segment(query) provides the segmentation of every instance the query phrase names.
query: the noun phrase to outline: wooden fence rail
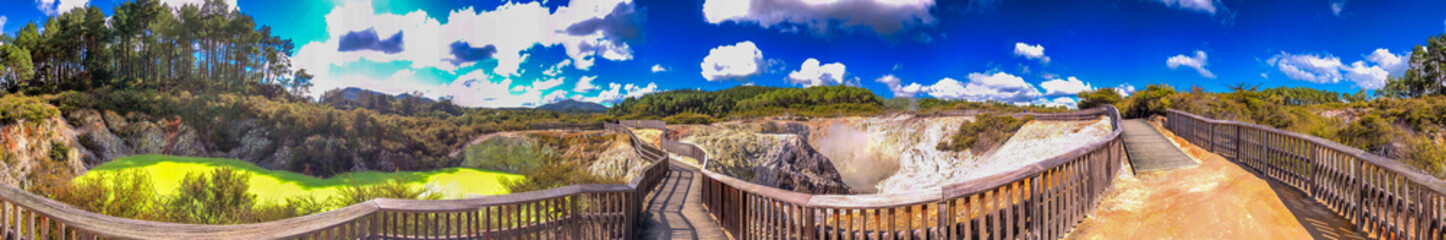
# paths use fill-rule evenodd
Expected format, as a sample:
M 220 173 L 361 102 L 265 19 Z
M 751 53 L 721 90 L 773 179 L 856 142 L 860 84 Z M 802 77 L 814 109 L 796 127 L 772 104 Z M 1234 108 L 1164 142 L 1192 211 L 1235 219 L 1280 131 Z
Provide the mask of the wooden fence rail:
M 1176 110 L 1168 110 L 1166 127 L 1191 143 L 1255 170 L 1267 176 L 1300 190 L 1355 224 L 1358 229 L 1378 239 L 1446 239 L 1446 182 L 1396 161 L 1351 147 L 1313 136 L 1247 123 L 1211 119 Z
M 1065 235 L 1099 203 L 1099 196 L 1111 183 L 1121 166 L 1124 155 L 1118 111 L 1113 106 L 1066 113 L 1030 114 L 1041 120 L 1083 120 L 1107 117 L 1112 125 L 1112 131 L 1106 138 L 1082 148 L 1013 171 L 924 191 L 890 194 L 852 195 L 815 195 L 794 192 L 751 183 L 703 169 L 703 205 L 733 239 L 1057 239 Z M 664 139 L 664 148 L 672 153 L 705 161 L 706 153 L 697 146 Z
M 642 175 L 625 184 L 585 184 L 528 192 L 454 200 L 425 201 L 421 200 L 377 199 L 323 213 L 263 223 L 232 225 L 207 225 L 155 222 L 120 218 L 89 212 L 9 186 L 0 186 L 0 239 L 330 239 L 608 239 L 632 239 L 643 199 L 665 176 L 669 165 L 664 152 L 640 141 L 625 128 L 609 124 L 605 128 L 629 134 L 639 154 L 651 161 Z

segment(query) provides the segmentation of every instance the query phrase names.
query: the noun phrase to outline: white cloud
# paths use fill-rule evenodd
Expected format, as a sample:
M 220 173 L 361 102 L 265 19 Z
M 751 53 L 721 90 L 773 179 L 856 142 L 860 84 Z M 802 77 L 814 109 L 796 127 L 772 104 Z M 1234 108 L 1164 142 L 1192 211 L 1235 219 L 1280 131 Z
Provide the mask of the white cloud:
M 560 77 L 555 79 L 535 81 L 532 87 L 540 90 L 544 90 L 553 88 L 562 85 L 565 79 Z
M 89 0 L 35 0 L 37 8 L 46 15 L 55 15 L 69 11 L 74 8 L 83 8 L 88 4 Z
M 1194 52 L 1194 56 L 1178 55 L 1168 58 L 1166 63 L 1169 68 L 1173 69 L 1177 69 L 1181 66 L 1186 66 L 1195 69 L 1202 77 L 1209 78 L 1217 78 L 1212 72 L 1205 68 L 1207 64 L 1207 56 L 1205 52 L 1200 50 Z
M 1341 59 L 1330 55 L 1294 54 L 1283 52 L 1266 61 L 1290 78 L 1317 83 L 1336 83 L 1344 79 L 1353 82 L 1358 86 L 1364 89 L 1378 89 L 1384 86 L 1389 76 L 1398 76 L 1407 70 L 1408 66 L 1405 55 L 1397 55 L 1384 48 L 1378 49 L 1363 57 L 1364 60 L 1352 62 L 1351 64 L 1344 64 Z
M 893 97 L 913 97 L 918 93 L 924 91 L 924 86 L 917 83 L 911 83 L 907 85 L 902 85 L 901 80 L 893 75 L 885 75 L 875 80 L 875 82 L 883 83 L 887 85 L 893 94 Z
M 575 100 L 591 102 L 608 105 L 617 103 L 629 97 L 640 97 L 647 94 L 658 92 L 658 86 L 654 83 L 650 83 L 646 86 L 638 86 L 634 84 L 626 84 L 610 83 L 608 89 L 601 92 L 597 95 L 593 97 L 574 97 Z
M 962 83 L 951 78 L 945 78 L 932 85 L 924 87 L 923 91 L 933 97 L 945 99 L 961 99 L 973 101 L 998 101 L 1014 103 L 1026 103 L 1040 97 L 1041 93 L 1032 85 L 1026 82 L 1020 77 L 1001 72 L 992 74 L 972 73 L 968 75 L 968 83 Z
M 562 74 L 563 69 L 573 64 L 571 59 L 564 59 L 557 64 L 549 68 L 544 71 L 544 75 L 549 76 L 556 76 Z
M 0 29 L 3 29 L 7 21 L 7 17 L 5 16 L 0 16 Z
M 1038 60 L 1042 63 L 1050 63 L 1050 57 L 1044 55 L 1044 49 L 1041 45 L 1031 45 L 1021 42 L 1015 43 L 1014 54 L 1016 56 L 1020 56 L 1024 57 L 1028 59 Z
M 295 67 L 305 69 L 314 74 L 312 96 L 338 87 L 372 87 L 386 85 L 430 93 L 437 97 L 452 97 L 455 103 L 466 106 L 509 107 L 533 105 L 544 101 L 540 87 L 554 88 L 562 84 L 559 78 L 540 82 L 547 84 L 517 88 L 510 79 L 521 74 L 520 65 L 528 59 L 527 51 L 536 47 L 562 46 L 568 58 L 542 72 L 549 77 L 562 76 L 564 67 L 570 66 L 585 71 L 599 58 L 620 61 L 631 60 L 632 53 L 627 41 L 640 35 L 641 16 L 635 12 L 632 0 L 575 0 L 565 6 L 550 8 L 539 3 L 507 3 L 490 10 L 458 9 L 450 12 L 442 21 L 419 10 L 404 14 L 378 13 L 370 1 L 353 1 L 342 3 L 325 16 L 329 39 L 304 44 L 294 56 Z M 330 71 L 362 60 L 380 63 L 403 63 L 418 71 L 430 68 L 449 73 L 474 65 L 479 61 L 496 61 L 497 67 L 484 71 L 472 71 L 447 84 L 410 80 L 397 84 L 377 84 L 372 82 L 386 80 Z M 394 36 L 400 39 L 398 51 L 339 51 L 342 36 L 369 31 L 386 40 Z M 586 89 L 592 88 L 589 83 L 579 85 Z
M 1132 93 L 1136 91 L 1136 87 L 1128 83 L 1122 83 L 1122 84 L 1112 89 L 1118 94 L 1122 97 L 1129 97 Z
M 805 28 L 816 34 L 823 35 L 835 30 L 842 30 L 846 31 L 861 27 L 865 27 L 880 35 L 893 35 L 913 28 L 933 25 L 937 20 L 928 12 L 935 4 L 935 0 L 706 0 L 703 5 L 703 13 L 709 23 L 718 24 L 729 21 L 744 23 L 753 22 L 765 28 L 779 27 L 785 31 L 795 31 L 799 28 Z
M 745 80 L 761 73 L 765 64 L 762 53 L 752 41 L 745 41 L 732 45 L 720 46 L 710 50 L 709 54 L 705 57 L 700 65 L 702 70 L 701 75 L 709 81 L 715 81 L 729 79 Z
M 1342 78 L 1339 70 L 1344 66 L 1341 62 L 1340 59 L 1329 55 L 1324 56 L 1308 55 L 1309 54 L 1296 55 L 1283 52 L 1271 58 L 1267 62 L 1292 79 L 1301 80 L 1317 83 L 1334 83 L 1339 82 Z
M 1167 7 L 1178 8 L 1194 11 L 1208 13 L 1214 15 L 1218 9 L 1222 8 L 1223 4 L 1217 0 L 1156 0 L 1159 2 L 1167 6 Z
M 826 85 L 836 85 L 844 83 L 844 77 L 846 73 L 846 66 L 840 63 L 832 63 L 820 65 L 820 61 L 810 58 L 803 63 L 798 71 L 794 71 L 789 74 L 786 80 L 791 83 L 798 84 L 807 87 Z
M 1069 77 L 1065 79 L 1054 79 L 1040 83 L 1040 87 L 1046 91 L 1043 95 L 1050 96 L 1063 96 L 1070 95 L 1068 96 L 1076 95 L 1081 92 L 1091 91 L 1095 89 L 1088 84 L 1074 77 Z
M 1348 1 L 1346 0 L 1334 0 L 1330 2 L 1330 6 L 1332 11 L 1335 16 L 1339 17 L 1345 5 Z
M 1068 97 L 1059 97 L 1052 100 L 1048 100 L 1044 98 L 1037 99 L 1029 104 L 1034 105 L 1040 105 L 1048 107 L 1054 107 L 1077 108 L 1077 102 L 1074 98 Z
M 655 64 L 655 65 L 651 67 L 651 72 L 655 73 L 664 72 L 668 71 L 668 69 L 664 67 L 660 64 Z
M 575 85 L 574 92 L 583 93 L 593 91 L 599 88 L 591 83 L 598 77 L 596 76 L 582 76 L 579 81 Z
M 1408 67 L 1407 61 L 1409 57 L 1407 52 L 1400 55 L 1392 54 L 1388 49 L 1380 48 L 1370 53 L 1372 54 L 1366 56 L 1365 60 L 1375 63 L 1392 75 L 1398 75 L 1403 74 Z
M 548 104 L 557 102 L 562 101 L 568 99 L 568 92 L 563 90 L 556 90 L 544 96 L 543 101 L 544 104 Z

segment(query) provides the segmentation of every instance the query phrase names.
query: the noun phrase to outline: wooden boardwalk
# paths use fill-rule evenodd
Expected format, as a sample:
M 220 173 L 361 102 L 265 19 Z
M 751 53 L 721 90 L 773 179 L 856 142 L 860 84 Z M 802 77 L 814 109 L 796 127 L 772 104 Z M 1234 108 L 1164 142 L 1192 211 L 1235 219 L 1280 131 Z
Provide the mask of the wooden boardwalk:
M 671 165 L 667 177 L 659 185 L 657 190 L 647 198 L 648 202 L 647 209 L 640 218 L 639 234 L 638 239 L 727 239 L 722 229 L 703 208 L 702 197 L 702 174 L 682 163 L 675 161 Z
M 1168 170 L 1195 166 L 1199 164 L 1185 154 L 1168 139 L 1144 119 L 1133 119 L 1122 121 L 1124 143 L 1130 163 L 1136 173 Z

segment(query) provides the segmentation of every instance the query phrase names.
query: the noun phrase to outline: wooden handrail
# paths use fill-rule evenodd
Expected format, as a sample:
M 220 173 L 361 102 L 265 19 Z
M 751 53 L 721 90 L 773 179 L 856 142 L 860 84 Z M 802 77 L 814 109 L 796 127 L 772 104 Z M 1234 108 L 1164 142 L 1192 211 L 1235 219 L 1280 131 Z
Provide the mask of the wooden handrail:
M 1110 107 L 1063 113 L 1018 113 L 1033 116 L 1039 120 L 1085 120 L 1108 116 L 1113 130 L 1105 139 L 1025 167 L 969 181 L 924 190 L 899 193 L 855 195 L 818 195 L 794 192 L 752 183 L 703 169 L 699 170 L 704 176 L 704 206 L 732 237 L 739 239 L 811 239 L 849 237 L 898 238 L 905 237 L 938 239 L 1015 237 L 1058 238 L 1067 232 L 1098 203 L 1100 193 L 1111 184 L 1124 156 L 1118 110 Z M 664 139 L 665 150 L 706 162 L 706 153 L 695 145 Z
M 262 223 L 226 225 L 183 224 L 127 219 L 88 212 L 63 203 L 8 186 L 0 186 L 0 239 L 64 239 L 97 237 L 127 239 L 211 239 L 370 238 L 427 239 L 440 237 L 449 238 L 517 238 L 626 239 L 633 235 L 644 197 L 665 177 L 669 163 L 662 151 L 644 143 L 628 130 L 607 125 L 609 129 L 628 134 L 637 151 L 649 161 L 642 175 L 634 178 L 627 184 L 584 184 L 527 192 L 452 200 L 426 200 L 376 199 L 322 213 Z
M 1171 109 L 1166 112 L 1166 127 L 1188 141 L 1301 191 L 1323 205 L 1329 206 L 1335 213 L 1354 222 L 1358 230 L 1382 239 L 1446 239 L 1446 186 L 1446 182 L 1397 161 L 1318 137 L 1259 125 L 1233 121 L 1212 119 L 1177 110 Z

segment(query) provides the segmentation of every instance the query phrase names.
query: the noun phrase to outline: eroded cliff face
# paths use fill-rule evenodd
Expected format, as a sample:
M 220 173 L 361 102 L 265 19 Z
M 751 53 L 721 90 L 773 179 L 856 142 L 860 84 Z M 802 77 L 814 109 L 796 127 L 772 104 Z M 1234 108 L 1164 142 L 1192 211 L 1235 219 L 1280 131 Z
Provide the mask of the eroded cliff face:
M 76 175 L 83 174 L 86 168 L 80 157 L 84 151 L 75 144 L 75 131 L 57 116 L 53 118 L 38 122 L 29 122 L 23 119 L 11 124 L 0 126 L 0 153 L 0 184 L 21 188 L 25 188 L 32 185 L 35 179 L 34 175 L 42 171 L 50 170 L 60 172 L 66 172 Z
M 694 126 L 684 132 L 689 133 L 681 140 L 696 144 L 710 155 L 705 167 L 709 170 L 758 184 L 805 193 L 826 194 L 846 194 L 855 192 L 844 183 L 840 174 L 831 161 L 808 144 L 805 135 L 781 133 L 760 133 L 759 128 L 769 128 L 771 125 L 736 124 L 719 127 L 701 126 Z
M 605 131 L 566 131 L 540 130 L 534 131 L 505 132 L 482 136 L 468 144 L 465 148 L 471 151 L 477 151 L 476 147 L 498 147 L 487 145 L 499 140 L 521 143 L 510 147 L 522 147 L 529 151 L 542 152 L 554 155 L 564 160 L 575 161 L 581 161 L 586 167 L 588 172 L 601 177 L 620 179 L 624 181 L 629 181 L 634 177 L 639 176 L 650 162 L 637 154 L 626 135 Z M 469 157 L 480 157 L 461 154 L 462 162 L 467 162 Z M 537 162 L 543 159 L 532 159 Z
M 967 151 L 962 152 L 942 151 L 935 149 L 939 142 L 945 141 L 957 131 L 962 123 L 972 121 L 971 117 L 914 118 L 908 114 L 884 117 L 855 117 L 816 121 L 810 124 L 812 128 L 812 139 L 810 143 L 831 159 L 849 185 L 860 192 L 871 193 L 888 193 L 920 190 L 952 183 L 967 171 L 965 163 L 974 159 L 975 155 Z

